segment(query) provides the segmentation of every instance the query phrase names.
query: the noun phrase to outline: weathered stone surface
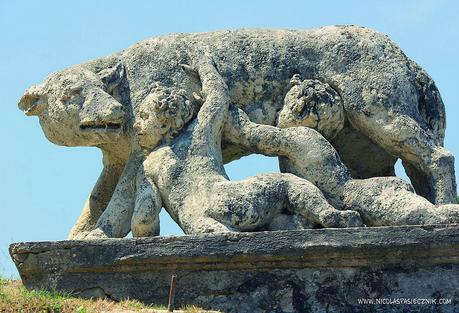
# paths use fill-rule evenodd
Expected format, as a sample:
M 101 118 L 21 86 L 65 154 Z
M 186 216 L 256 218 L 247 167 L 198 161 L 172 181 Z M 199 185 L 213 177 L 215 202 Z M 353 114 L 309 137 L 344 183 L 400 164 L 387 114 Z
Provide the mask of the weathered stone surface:
M 394 227 L 369 229 L 362 226 L 422 225 L 459 223 L 453 155 L 443 148 L 445 124 L 444 106 L 433 80 L 385 36 L 369 29 L 353 26 L 334 26 L 311 30 L 242 30 L 195 34 L 176 34 L 145 40 L 119 53 L 60 71 L 49 76 L 43 84 L 28 88 L 18 105 L 27 115 L 37 115 L 46 137 L 54 143 L 67 146 L 95 146 L 103 150 L 104 170 L 69 238 L 97 240 L 14 244 L 10 250 L 27 288 L 57 289 L 86 297 L 136 298 L 146 302 L 165 303 L 171 272 L 179 275 L 178 301 L 233 312 L 279 312 L 384 310 L 385 306 L 364 307 L 358 301 L 376 299 L 451 298 L 453 305 L 431 308 L 451 312 L 458 306 L 459 231 L 457 226 Z M 237 181 L 230 181 L 222 164 L 249 152 L 279 157 L 281 173 L 265 173 Z M 131 231 L 135 238 L 159 235 L 159 212 L 163 207 L 187 234 L 224 233 L 219 235 L 141 239 L 105 240 L 101 238 L 125 236 Z M 417 194 L 408 183 L 391 176 L 397 157 L 403 161 Z M 357 226 L 361 229 L 330 229 L 242 234 L 236 232 Z M 399 312 L 411 307 L 403 305 L 390 308 Z
M 133 153 L 107 207 L 97 222 L 95 231 L 78 235 L 77 239 L 125 237 L 131 229 L 134 238 L 159 234 L 159 213 L 162 206 L 187 234 L 238 231 L 283 230 L 293 227 L 303 228 L 304 223 L 297 223 L 277 217 L 288 215 L 295 221 L 304 220 L 313 226 L 326 227 L 344 227 L 363 226 L 362 218 L 368 226 L 415 225 L 451 223 L 459 222 L 459 204 L 436 207 L 425 199 L 415 194 L 407 184 L 398 179 L 386 177 L 354 181 L 334 148 L 324 136 L 332 138 L 344 127 L 343 107 L 340 95 L 328 85 L 316 80 L 301 80 L 299 73 L 294 75 L 290 83 L 292 87 L 285 97 L 285 108 L 279 113 L 278 123 L 282 128 L 254 123 L 244 111 L 230 105 L 232 101 L 227 83 L 218 71 L 212 57 L 205 53 L 193 66 L 181 65 L 185 72 L 199 82 L 200 88 L 193 93 L 194 100 L 184 89 L 163 86 L 157 81 L 140 105 L 138 119 L 134 125 L 144 154 Z M 225 129 L 228 137 L 248 150 L 281 156 L 281 170 L 295 174 L 261 174 L 235 182 L 229 180 L 222 165 L 221 139 Z M 323 132 L 323 136 L 313 128 Z
M 331 26 L 312 30 L 241 30 L 194 34 L 176 34 L 145 40 L 121 52 L 52 74 L 42 84 L 29 88 L 19 102 L 19 107 L 28 115 L 37 115 L 48 139 L 57 144 L 69 146 L 96 146 L 103 150 L 104 170 L 87 203 L 79 221 L 71 232 L 70 238 L 83 238 L 92 230 L 91 237 L 110 236 L 123 236 L 131 229 L 143 234 L 156 234 L 157 230 L 150 225 L 157 225 L 156 210 L 145 210 L 130 223 L 135 201 L 122 195 L 132 195 L 139 148 L 139 139 L 132 126 L 142 120 L 141 107 L 143 103 L 153 103 L 160 98 L 151 96 L 152 87 L 159 83 L 177 91 L 172 98 L 181 100 L 187 109 L 178 114 L 172 109 L 145 130 L 157 137 L 148 143 L 150 149 L 183 144 L 191 155 L 195 146 L 185 144 L 190 136 L 171 142 L 166 133 L 175 126 L 173 134 L 178 136 L 192 130 L 184 126 L 196 111 L 190 100 L 195 95 L 221 109 L 228 108 L 221 104 L 234 104 L 234 112 L 240 110 L 252 124 L 242 123 L 239 129 L 233 114 L 219 116 L 214 125 L 226 124 L 223 129 L 190 137 L 195 141 L 203 141 L 204 136 L 218 147 L 206 155 L 201 167 L 210 171 L 216 167 L 222 168 L 223 162 L 246 153 L 259 153 L 280 156 L 282 169 L 309 181 L 319 188 L 330 205 L 339 210 L 345 209 L 344 184 L 351 179 L 351 173 L 360 178 L 391 174 L 396 157 L 402 159 L 417 192 L 436 204 L 450 204 L 456 202 L 456 187 L 453 156 L 443 148 L 445 116 L 442 100 L 432 79 L 400 50 L 387 36 L 365 28 L 354 26 Z M 212 63 L 225 88 L 208 88 L 198 65 L 203 62 Z M 238 229 L 235 225 L 211 227 L 213 222 L 202 228 L 187 227 L 188 217 L 181 221 L 166 203 L 165 207 L 184 229 L 192 233 L 230 228 Z M 272 126 L 311 126 L 333 142 L 334 148 L 314 132 L 289 128 L 285 131 L 274 131 Z M 195 179 L 191 175 L 176 181 L 177 191 L 184 193 L 195 192 L 195 199 L 201 199 L 194 186 L 188 186 L 183 182 Z M 226 92 L 226 101 L 215 102 L 215 94 L 223 95 L 222 90 Z M 123 216 L 110 213 L 114 208 L 127 213 Z M 296 77 L 296 87 L 290 89 L 291 76 Z M 139 225 L 148 218 L 149 228 Z M 355 162 L 352 156 L 361 154 L 362 158 Z M 164 191 L 159 186 L 144 189 Z M 307 221 L 326 225 L 320 219 Z M 147 201 L 157 204 L 158 196 Z M 373 159 L 371 152 L 383 155 Z M 422 218 L 414 223 L 425 224 Z M 135 160 L 128 162 L 130 154 Z M 168 113 L 172 118 L 163 119 Z M 375 219 L 361 216 L 368 221 Z M 376 210 L 384 208 L 382 203 Z
M 149 303 L 166 304 L 171 273 L 176 273 L 178 277 L 176 305 L 195 304 L 206 308 L 232 312 L 456 312 L 459 308 L 459 225 L 440 226 L 427 226 L 333 229 L 247 233 L 212 234 L 190 236 L 100 240 L 16 243 L 10 246 L 10 253 L 17 266 L 25 286 L 30 289 L 55 289 L 83 296 L 107 296 L 114 299 L 133 298 Z M 374 299 L 378 298 L 437 299 L 443 298 L 452 299 L 451 305 L 361 305 L 357 299 Z

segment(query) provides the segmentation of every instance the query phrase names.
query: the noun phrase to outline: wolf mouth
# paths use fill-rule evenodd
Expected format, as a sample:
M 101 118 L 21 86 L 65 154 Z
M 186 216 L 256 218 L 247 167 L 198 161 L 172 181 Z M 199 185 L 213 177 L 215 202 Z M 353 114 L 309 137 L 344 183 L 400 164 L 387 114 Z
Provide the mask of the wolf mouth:
M 103 123 L 99 124 L 84 124 L 80 125 L 80 129 L 83 130 L 117 130 L 121 129 L 121 123 Z

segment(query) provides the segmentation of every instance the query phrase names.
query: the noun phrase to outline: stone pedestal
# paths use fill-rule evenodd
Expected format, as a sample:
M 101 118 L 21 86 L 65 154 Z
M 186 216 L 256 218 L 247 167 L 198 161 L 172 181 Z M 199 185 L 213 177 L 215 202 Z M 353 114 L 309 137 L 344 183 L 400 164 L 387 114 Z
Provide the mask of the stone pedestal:
M 437 226 L 426 226 L 365 228 L 218 234 L 155 238 L 16 243 L 10 246 L 10 253 L 18 269 L 24 284 L 29 289 L 45 289 L 62 291 L 85 297 L 109 297 L 113 299 L 134 298 L 148 303 L 167 304 L 171 274 L 177 274 L 176 305 L 194 304 L 205 308 L 231 312 L 459 312 L 459 225 Z

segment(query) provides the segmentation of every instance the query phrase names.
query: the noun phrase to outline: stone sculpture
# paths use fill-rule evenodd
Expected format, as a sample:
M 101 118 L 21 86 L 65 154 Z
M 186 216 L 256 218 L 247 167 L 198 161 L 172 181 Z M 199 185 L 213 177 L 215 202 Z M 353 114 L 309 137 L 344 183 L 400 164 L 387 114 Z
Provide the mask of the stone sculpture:
M 143 41 L 122 52 L 53 74 L 41 85 L 28 88 L 18 106 L 28 115 L 37 115 L 47 138 L 57 144 L 71 146 L 97 146 L 103 150 L 104 169 L 69 238 L 91 238 L 103 236 L 122 236 L 132 228 L 138 235 L 153 235 L 159 232 L 157 213 L 162 203 L 177 222 L 189 233 L 212 231 L 271 229 L 303 227 L 309 223 L 325 226 L 355 226 L 359 224 L 358 212 L 366 225 L 389 225 L 455 222 L 459 220 L 456 192 L 453 156 L 442 147 L 445 124 L 444 107 L 437 89 L 429 76 L 385 36 L 368 29 L 352 26 L 333 26 L 308 31 L 244 30 L 212 33 L 171 35 Z M 240 183 L 255 193 L 275 181 L 277 192 L 297 182 L 305 187 L 296 193 L 312 195 L 319 212 L 311 213 L 312 199 L 304 200 L 304 208 L 291 202 L 289 197 L 271 202 L 274 206 L 252 206 L 256 212 L 254 220 L 242 210 L 250 209 L 254 202 L 232 208 L 223 196 L 214 200 L 201 194 L 213 189 L 186 183 L 187 171 L 160 172 L 168 167 L 157 160 L 177 160 L 169 155 L 175 149 L 181 162 L 190 154 L 201 158 L 200 169 L 210 169 L 218 182 L 224 176 L 223 163 L 252 152 L 279 156 L 282 171 L 294 174 L 262 175 Z M 140 127 L 150 104 L 159 100 L 182 107 L 151 108 L 164 114 L 152 126 Z M 432 203 L 413 193 L 409 185 L 391 176 L 396 158 L 401 158 L 416 191 Z M 186 209 L 225 208 L 229 211 L 200 212 L 197 220 L 212 217 L 213 221 L 192 226 L 197 217 Z M 158 148 L 148 155 L 145 162 L 133 126 L 135 122 L 141 130 L 141 145 Z M 162 84 L 171 90 L 164 100 L 157 96 Z M 176 187 L 177 193 L 166 195 L 165 186 Z M 280 209 L 287 202 L 291 211 Z M 205 142 L 210 144 L 207 149 L 199 150 Z M 221 202 L 198 203 L 202 199 Z M 341 223 L 337 217 L 347 215 Z
M 175 139 L 171 134 L 177 133 L 192 116 L 193 109 L 190 101 L 176 96 L 183 92 L 172 90 L 169 94 L 160 88 L 154 88 L 152 92 L 140 106 L 140 120 L 133 126 L 139 129 L 140 143 L 145 148 L 153 150 L 143 163 L 137 175 L 137 186 L 134 212 L 130 204 L 126 207 L 110 204 L 97 224 L 97 232 L 91 233 L 93 237 L 125 237 L 130 228 L 115 221 L 128 220 L 133 214 L 131 226 L 134 236 L 148 236 L 155 233 L 159 212 L 162 205 L 187 234 L 197 233 L 239 231 L 252 231 L 265 228 L 274 229 L 270 224 L 279 214 L 288 213 L 293 219 L 306 218 L 311 222 L 327 227 L 362 226 L 359 214 L 355 211 L 337 210 L 328 203 L 318 188 L 306 180 L 291 174 L 261 174 L 241 181 L 229 182 L 222 165 L 221 154 L 221 133 L 227 117 L 229 105 L 231 101 L 226 84 L 212 64 L 210 57 L 199 66 L 198 74 L 202 82 L 202 90 L 205 100 L 197 116 Z M 156 146 L 166 137 L 172 137 L 172 141 Z M 126 198 L 125 193 L 113 197 Z

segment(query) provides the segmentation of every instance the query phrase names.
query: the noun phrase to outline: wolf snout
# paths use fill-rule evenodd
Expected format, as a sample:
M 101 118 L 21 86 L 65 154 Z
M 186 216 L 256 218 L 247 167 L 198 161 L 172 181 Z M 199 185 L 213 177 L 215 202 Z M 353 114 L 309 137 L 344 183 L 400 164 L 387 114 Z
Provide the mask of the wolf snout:
M 120 129 L 125 119 L 125 112 L 122 105 L 118 103 L 114 103 L 111 105 L 107 105 L 104 107 L 100 107 L 96 110 L 94 110 L 94 107 L 88 107 L 84 108 L 80 115 L 80 128 L 85 130 L 96 129 Z
M 18 108 L 22 111 L 29 116 L 34 115 L 38 115 L 45 109 L 46 101 L 46 95 L 41 85 L 38 85 L 28 88 L 21 98 L 18 103 Z
M 118 103 L 113 105 L 112 105 L 102 109 L 98 111 L 96 115 L 95 114 L 96 119 L 101 120 L 107 122 L 121 122 L 123 121 L 125 116 L 125 112 L 122 105 Z

